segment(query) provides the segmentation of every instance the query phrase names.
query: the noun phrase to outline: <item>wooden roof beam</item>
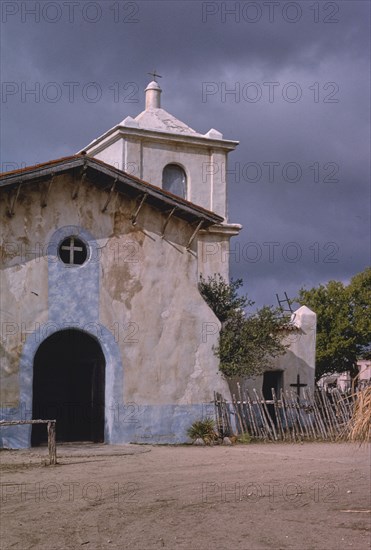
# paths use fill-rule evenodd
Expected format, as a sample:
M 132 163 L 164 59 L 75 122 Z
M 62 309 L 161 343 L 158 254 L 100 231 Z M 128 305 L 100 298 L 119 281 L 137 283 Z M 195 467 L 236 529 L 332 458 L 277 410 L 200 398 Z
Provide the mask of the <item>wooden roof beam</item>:
M 148 193 L 144 193 L 142 196 L 141 200 L 137 208 L 131 217 L 132 225 L 136 226 L 136 221 L 139 213 L 148 195 Z
M 110 189 L 109 194 L 105 203 L 101 211 L 102 211 L 103 214 L 106 211 L 109 204 L 112 199 L 113 195 L 113 192 L 115 189 L 118 179 L 116 178 L 113 183 Z
M 40 204 L 41 208 L 43 208 L 47 206 L 47 201 L 49 194 L 54 178 L 54 174 L 52 174 L 46 186 L 46 190 L 44 189 L 41 193 L 40 200 Z
M 80 189 L 86 178 L 87 174 L 87 162 L 85 157 L 84 159 L 84 163 L 82 168 L 79 172 L 79 180 L 77 186 L 74 187 L 72 194 L 72 200 L 75 200 L 78 196 Z
M 15 207 L 22 185 L 20 183 L 13 194 L 13 199 L 9 198 L 9 203 L 7 213 L 9 217 L 13 217 L 15 212 Z
M 187 251 L 189 250 L 191 245 L 197 234 L 201 228 L 205 220 L 201 219 L 198 224 L 196 228 L 190 238 L 187 245 L 186 249 Z
M 163 239 L 164 237 L 166 228 L 171 218 L 175 212 L 177 208 L 178 207 L 173 207 L 169 213 L 165 221 L 162 229 L 161 238 Z

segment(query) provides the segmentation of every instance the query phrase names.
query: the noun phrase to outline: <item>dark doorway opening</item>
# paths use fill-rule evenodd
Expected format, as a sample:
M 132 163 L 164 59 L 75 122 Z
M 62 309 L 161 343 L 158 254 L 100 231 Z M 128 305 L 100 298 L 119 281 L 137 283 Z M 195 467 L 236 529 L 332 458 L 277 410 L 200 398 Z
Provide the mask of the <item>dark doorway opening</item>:
M 265 371 L 263 377 L 263 384 L 262 391 L 264 399 L 269 401 L 273 400 L 272 389 L 273 388 L 277 398 L 279 399 L 281 393 L 283 378 L 283 371 Z M 267 408 L 270 415 L 276 426 L 277 424 L 277 420 L 275 410 L 273 404 L 267 404 Z
M 34 358 L 33 383 L 33 419 L 56 419 L 56 427 L 57 441 L 64 442 L 83 441 L 104 442 L 104 421 L 105 371 L 105 359 L 101 348 L 96 339 L 81 331 L 73 329 L 68 329 L 56 333 L 46 339 L 40 346 Z M 32 429 L 31 444 L 34 446 L 46 443 L 47 437 L 45 425 L 33 425 Z

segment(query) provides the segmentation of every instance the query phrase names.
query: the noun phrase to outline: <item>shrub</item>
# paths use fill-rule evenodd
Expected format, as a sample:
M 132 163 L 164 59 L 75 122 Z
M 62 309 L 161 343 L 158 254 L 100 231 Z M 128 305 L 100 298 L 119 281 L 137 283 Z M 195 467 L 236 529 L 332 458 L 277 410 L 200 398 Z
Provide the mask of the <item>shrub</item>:
M 246 432 L 237 437 L 237 442 L 241 444 L 247 444 L 251 443 L 251 436 L 247 433 Z
M 187 431 L 187 435 L 192 439 L 195 440 L 199 438 L 203 439 L 206 444 L 210 444 L 212 442 L 217 439 L 217 435 L 215 431 L 215 424 L 214 420 L 210 418 L 205 418 L 207 419 L 195 421 Z

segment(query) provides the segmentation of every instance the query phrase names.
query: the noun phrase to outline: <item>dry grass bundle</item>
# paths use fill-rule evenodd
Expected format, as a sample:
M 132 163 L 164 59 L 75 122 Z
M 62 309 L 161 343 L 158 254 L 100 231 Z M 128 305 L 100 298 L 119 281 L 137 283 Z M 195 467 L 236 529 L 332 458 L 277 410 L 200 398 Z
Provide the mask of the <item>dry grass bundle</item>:
M 358 391 L 355 395 L 353 414 L 349 427 L 348 438 L 349 441 L 354 442 L 366 443 L 370 441 L 371 437 L 371 385 Z

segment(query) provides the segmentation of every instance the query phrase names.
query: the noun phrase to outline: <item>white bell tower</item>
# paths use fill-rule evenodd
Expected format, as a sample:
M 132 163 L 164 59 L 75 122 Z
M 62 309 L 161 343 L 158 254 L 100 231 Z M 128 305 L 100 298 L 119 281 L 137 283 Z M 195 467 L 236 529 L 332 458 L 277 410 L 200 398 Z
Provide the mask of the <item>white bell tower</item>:
M 238 146 L 238 141 L 226 140 L 220 132 L 212 128 L 205 134 L 199 133 L 161 107 L 161 96 L 162 90 L 157 80 L 152 80 L 145 89 L 145 110 L 133 118 L 129 116 L 89 144 L 83 149 L 87 154 L 141 179 L 219 215 L 224 219 L 224 223 L 199 233 L 199 270 L 204 276 L 219 273 L 228 278 L 229 250 L 229 241 L 232 236 L 238 234 L 241 228 L 239 224 L 228 224 L 227 199 L 227 155 Z

